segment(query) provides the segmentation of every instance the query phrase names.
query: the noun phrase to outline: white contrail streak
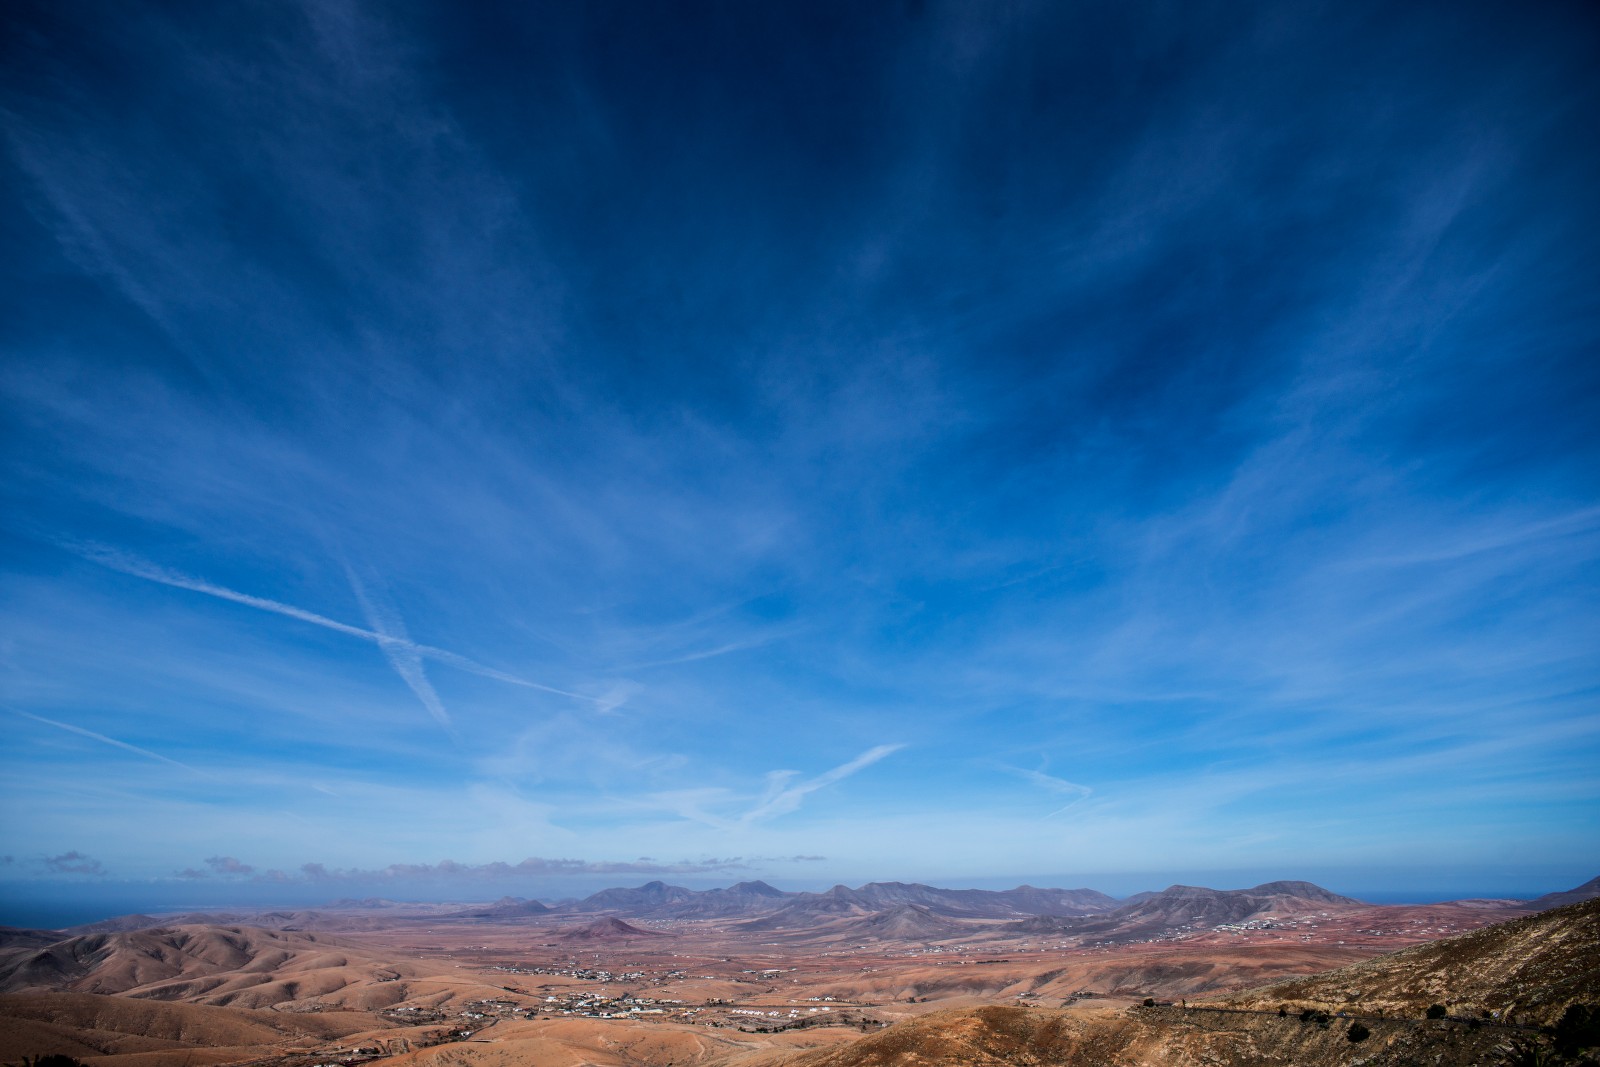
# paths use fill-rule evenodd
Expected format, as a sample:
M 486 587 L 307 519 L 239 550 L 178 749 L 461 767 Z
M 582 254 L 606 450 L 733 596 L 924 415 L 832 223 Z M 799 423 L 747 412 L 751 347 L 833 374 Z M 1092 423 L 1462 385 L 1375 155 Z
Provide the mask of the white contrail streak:
M 13 708 L 6 708 L 13 714 L 69 732 L 74 733 L 135 754 L 171 765 L 212 781 L 223 781 L 218 776 L 163 755 L 75 725 L 58 721 Z
M 438 723 L 453 734 L 453 724 L 449 714 L 425 673 L 421 658 L 405 631 L 403 620 L 390 604 L 380 605 L 369 595 L 352 568 L 346 566 L 346 573 L 363 614 L 377 636 L 377 644 L 392 667 Z
M 1024 778 L 1052 792 L 1070 796 L 1074 798 L 1065 805 L 1043 816 L 1040 821 L 1051 818 L 1073 808 L 1088 798 L 1094 792 L 1091 787 L 1040 772 L 1003 764 L 996 764 L 1000 769 Z
M 284 603 L 240 592 L 163 568 L 124 553 L 93 544 L 61 542 L 63 547 L 106 568 L 168 586 L 190 591 L 287 617 L 378 644 L 382 648 L 386 643 L 404 648 L 418 657 L 429 659 L 493 680 L 596 704 L 604 703 L 600 699 L 531 681 L 484 665 L 453 652 L 348 624 Z

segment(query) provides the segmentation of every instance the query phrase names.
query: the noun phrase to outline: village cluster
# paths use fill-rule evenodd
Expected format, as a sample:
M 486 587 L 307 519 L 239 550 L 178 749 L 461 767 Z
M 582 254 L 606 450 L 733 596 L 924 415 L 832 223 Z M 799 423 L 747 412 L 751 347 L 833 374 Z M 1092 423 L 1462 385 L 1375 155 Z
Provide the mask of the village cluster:
M 659 1020 L 745 1028 L 784 1029 L 824 1022 L 855 1024 L 872 1020 L 833 1014 L 836 1008 L 819 1003 L 806 1006 L 751 1005 L 739 1006 L 715 998 L 691 1007 L 681 1000 L 620 993 L 614 996 L 588 992 L 544 993 L 529 1004 L 507 999 L 484 999 L 467 1002 L 457 1012 L 440 1007 L 405 1005 L 384 1010 L 384 1016 L 408 1026 L 443 1024 L 452 1027 L 443 1040 L 465 1040 L 497 1021 L 559 1016 L 573 1016 L 596 1019 Z M 810 1002 L 834 1001 L 833 996 L 812 996 Z M 576 975 L 556 971 L 569 978 Z M 532 996 L 522 990 L 511 991 Z

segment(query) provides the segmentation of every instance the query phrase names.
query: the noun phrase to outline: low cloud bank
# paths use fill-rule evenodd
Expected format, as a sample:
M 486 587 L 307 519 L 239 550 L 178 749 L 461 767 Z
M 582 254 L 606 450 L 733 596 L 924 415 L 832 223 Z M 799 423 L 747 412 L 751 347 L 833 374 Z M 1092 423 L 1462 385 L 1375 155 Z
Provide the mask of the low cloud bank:
M 205 861 L 218 878 L 273 884 L 298 883 L 359 883 L 451 881 L 484 882 L 532 877 L 616 875 L 680 875 L 752 870 L 752 862 L 806 862 L 823 860 L 821 856 L 796 856 L 792 857 L 739 857 L 663 862 L 646 856 L 633 861 L 595 861 L 575 859 L 529 857 L 515 864 L 499 861 L 481 864 L 466 864 L 447 859 L 433 864 L 392 864 L 383 868 L 330 868 L 323 863 L 307 862 L 292 873 L 276 869 L 260 870 L 233 857 L 212 857 Z M 186 881 L 209 878 L 208 873 L 191 867 L 174 873 L 173 878 Z
M 62 854 L 44 859 L 43 863 L 46 869 L 55 874 L 77 874 L 95 876 L 102 876 L 107 873 L 101 862 L 76 850 L 72 850 Z

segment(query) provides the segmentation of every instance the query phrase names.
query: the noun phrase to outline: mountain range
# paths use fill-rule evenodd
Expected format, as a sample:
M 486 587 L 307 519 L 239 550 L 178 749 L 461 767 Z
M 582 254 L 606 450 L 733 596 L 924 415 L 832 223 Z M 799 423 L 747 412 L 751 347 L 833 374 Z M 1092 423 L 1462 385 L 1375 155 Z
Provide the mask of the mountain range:
M 1008 890 L 946 889 L 918 883 L 870 882 L 854 889 L 840 884 L 822 892 L 785 892 L 759 880 L 699 891 L 656 880 L 636 887 L 607 888 L 582 899 L 549 903 L 509 895 L 487 905 L 410 904 L 382 899 L 336 901 L 319 909 L 284 911 L 123 915 L 58 931 L 41 931 L 39 935 L 112 933 L 181 925 L 246 925 L 288 931 L 317 929 L 355 931 L 406 923 L 541 922 L 565 917 L 608 915 L 657 920 L 745 920 L 737 925 L 748 932 L 800 930 L 913 906 L 939 917 L 956 920 L 1011 920 L 995 929 L 1027 933 L 1058 933 L 1120 941 L 1136 940 L 1186 928 L 1208 928 L 1319 908 L 1342 909 L 1362 903 L 1305 881 L 1274 881 L 1246 889 L 1225 890 L 1179 885 L 1118 900 L 1096 890 L 1045 888 L 1024 885 Z M 1600 896 L 1600 877 L 1576 887 L 1513 906 L 1541 910 Z M 0 944 L 28 933 L 0 926 Z
M 1092 914 L 1116 908 L 1116 899 L 1092 889 L 1043 889 L 1025 885 L 1010 890 L 942 889 L 918 883 L 872 882 L 855 889 L 839 884 L 821 893 L 781 891 L 761 881 L 742 882 L 728 888 L 696 891 L 654 880 L 636 888 L 603 890 L 575 903 L 555 909 L 566 913 L 610 912 L 645 918 L 699 919 L 767 915 L 775 922 L 755 928 L 783 928 L 784 921 L 802 926 L 818 919 L 867 914 L 907 905 L 921 906 L 936 914 L 954 918 L 1011 918 L 1041 914 Z
M 1104 935 L 1108 940 L 1129 941 L 1187 929 L 1209 929 L 1224 925 L 1306 912 L 1320 906 L 1335 909 L 1361 906 L 1361 901 L 1333 893 L 1306 881 L 1274 881 L 1247 889 L 1221 890 L 1176 884 L 1158 893 L 1142 894 L 1130 903 L 1090 919 L 1060 924 L 1052 932 L 1067 932 L 1086 937 Z

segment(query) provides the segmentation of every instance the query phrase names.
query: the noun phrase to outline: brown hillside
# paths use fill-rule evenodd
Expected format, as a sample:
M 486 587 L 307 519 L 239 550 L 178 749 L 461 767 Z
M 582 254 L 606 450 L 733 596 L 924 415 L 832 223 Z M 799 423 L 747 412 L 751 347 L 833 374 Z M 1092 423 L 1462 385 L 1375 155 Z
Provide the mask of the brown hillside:
M 73 937 L 43 948 L 10 949 L 0 953 L 0 993 L 71 992 L 126 995 L 159 1000 L 200 1002 L 254 1008 L 334 994 L 357 986 L 341 998 L 345 1006 L 362 1009 L 381 1008 L 405 996 L 397 979 L 414 969 L 401 963 L 398 967 L 364 947 L 325 935 L 235 927 L 195 927 L 164 928 Z
M 1267 1006 L 1281 1002 L 1339 1009 L 1358 1004 L 1364 1010 L 1415 1017 L 1437 1002 L 1460 1014 L 1488 1010 L 1542 1023 L 1552 1023 L 1570 1002 L 1600 1002 L 1600 900 L 1589 900 L 1396 952 L 1309 978 L 1278 983 L 1240 995 L 1229 1002 L 1245 1006 Z
M 639 928 L 615 917 L 606 917 L 582 927 L 570 930 L 560 935 L 563 941 L 606 941 L 632 938 L 655 937 L 665 936 L 658 931 Z
M 1139 1064 L 1166 1067 L 1384 1067 L 1496 1067 L 1507 1063 L 1512 1041 L 1530 1039 L 1492 1027 L 1472 1028 L 1462 1024 L 1369 1020 L 1369 1037 L 1359 1045 L 1347 1039 L 1348 1021 L 1334 1018 L 1327 1027 L 1273 1014 L 1240 1015 L 1174 1008 L 1091 1014 L 1065 1010 L 993 1006 L 936 1013 L 896 1025 L 847 1045 L 762 1061 L 763 1067 L 1126 1067 Z
M 392 1025 L 379 1017 L 358 1011 L 318 1014 L 253 1011 L 76 993 L 0 995 L 0 1062 L 17 1063 L 25 1056 L 60 1053 L 79 1058 L 94 1056 L 142 1056 L 154 1062 L 189 1062 L 203 1050 L 227 1050 L 231 1059 L 249 1058 L 290 1042 L 316 1043 L 349 1034 L 381 1029 Z

